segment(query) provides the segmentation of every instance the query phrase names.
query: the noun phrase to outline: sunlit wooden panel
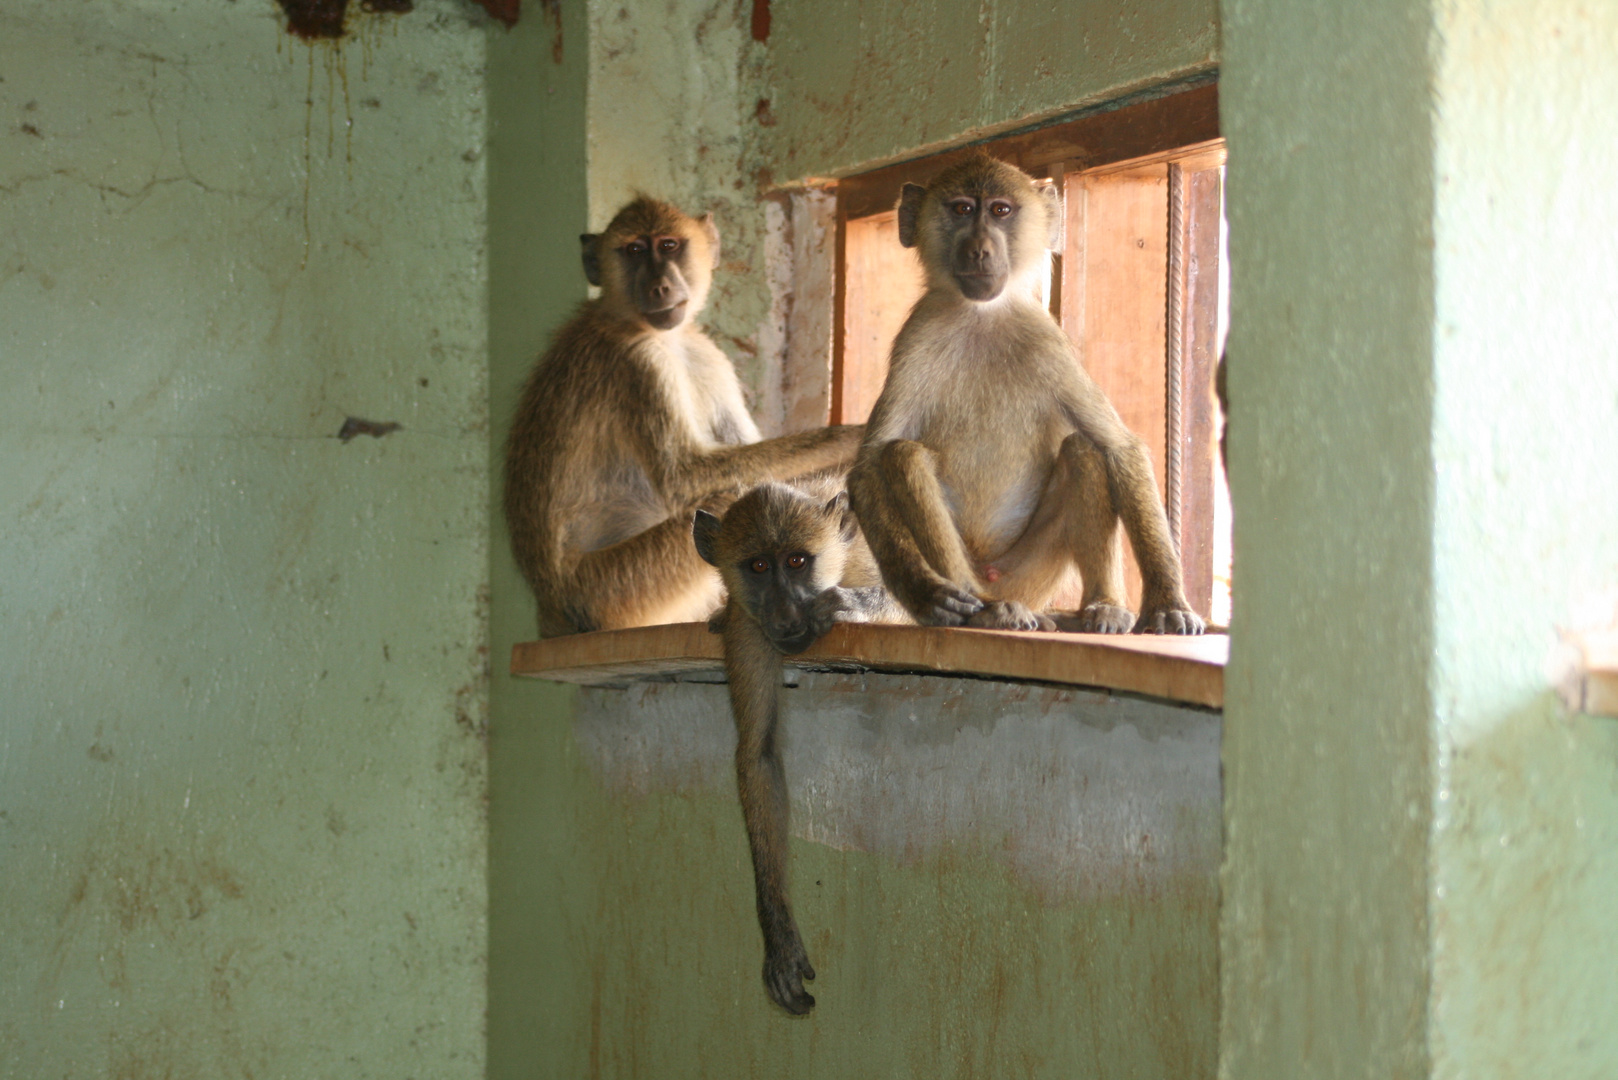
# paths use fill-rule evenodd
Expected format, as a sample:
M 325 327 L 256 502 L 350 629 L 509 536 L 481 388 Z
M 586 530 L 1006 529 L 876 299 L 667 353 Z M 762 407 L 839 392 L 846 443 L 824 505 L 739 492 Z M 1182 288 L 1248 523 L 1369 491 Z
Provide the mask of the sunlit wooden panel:
M 914 252 L 899 245 L 896 214 L 892 211 L 845 222 L 845 268 L 844 333 L 841 360 L 841 423 L 864 423 L 883 387 L 892 343 L 914 304 L 924 291 L 922 275 Z
M 1160 491 L 1164 486 L 1166 445 L 1165 402 L 1166 267 L 1168 226 L 1167 163 L 1158 163 L 1120 171 L 1069 174 L 1066 180 L 1067 242 L 1061 305 L 1063 325 L 1079 349 L 1082 363 L 1130 428 L 1147 443 Z M 1138 610 L 1141 580 L 1131 552 L 1125 561 L 1128 602 Z

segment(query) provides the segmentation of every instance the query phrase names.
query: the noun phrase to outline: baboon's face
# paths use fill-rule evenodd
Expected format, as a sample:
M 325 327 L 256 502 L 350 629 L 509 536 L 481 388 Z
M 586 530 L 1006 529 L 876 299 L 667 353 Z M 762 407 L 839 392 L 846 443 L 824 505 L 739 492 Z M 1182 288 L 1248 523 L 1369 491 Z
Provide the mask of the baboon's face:
M 720 570 L 729 594 L 758 625 L 773 647 L 784 655 L 794 655 L 808 648 L 826 628 L 816 627 L 811 616 L 813 600 L 841 579 L 855 525 L 844 494 L 822 504 L 785 485 L 767 484 L 749 491 L 720 519 L 699 510 L 692 530 L 700 556 Z
M 983 195 L 960 193 L 941 201 L 943 228 L 948 234 L 949 268 L 963 296 L 973 301 L 987 301 L 999 297 L 1011 275 L 1012 263 L 1011 255 L 1018 216 L 1024 209 L 1014 198 L 1001 194 Z
M 622 316 L 637 319 L 658 330 L 673 330 L 702 309 L 718 257 L 720 240 L 710 214 L 693 219 L 673 206 L 641 196 L 620 210 L 604 233 L 581 235 L 584 270 L 591 284 L 600 286 L 608 307 Z
M 641 235 L 624 238 L 614 251 L 628 295 L 645 321 L 656 329 L 667 330 L 677 327 L 687 316 L 693 294 L 690 281 L 693 276 L 693 245 L 686 236 L 666 233 Z
M 1026 174 L 1010 165 L 987 158 L 974 158 L 945 170 L 927 188 L 907 184 L 899 210 L 901 243 L 918 247 L 934 287 L 947 280 L 967 299 L 986 303 L 999 297 L 1013 279 L 1030 271 L 1044 251 L 1051 231 L 1050 202 Z

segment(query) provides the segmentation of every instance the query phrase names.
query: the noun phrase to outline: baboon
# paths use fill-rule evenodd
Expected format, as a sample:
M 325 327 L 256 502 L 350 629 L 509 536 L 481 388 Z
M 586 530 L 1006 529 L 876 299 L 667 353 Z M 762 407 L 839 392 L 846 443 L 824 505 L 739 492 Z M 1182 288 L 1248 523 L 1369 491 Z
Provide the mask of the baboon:
M 860 435 L 859 426 L 838 426 L 764 441 L 747 410 L 732 363 L 692 321 L 704 305 L 719 251 L 718 234 L 709 214 L 695 219 L 668 204 L 641 195 L 620 210 L 603 233 L 580 236 L 586 278 L 601 289 L 557 333 L 527 382 L 506 447 L 504 508 L 516 562 L 536 596 L 541 636 L 705 618 L 720 605 L 719 576 L 696 556 L 688 536 L 694 507 L 722 510 L 741 489 L 766 480 L 787 479 L 850 463 Z
M 1180 566 L 1146 449 L 1084 371 L 1067 336 L 1033 294 L 1056 226 L 1055 206 L 1021 170 L 981 154 L 946 169 L 925 188 L 907 183 L 898 208 L 900 241 L 918 251 L 928 286 L 894 341 L 886 383 L 873 410 L 847 487 L 884 581 L 897 599 L 924 625 L 1160 633 L 1199 634 L 1204 624 L 1185 599 Z M 1142 571 L 1143 595 L 1139 622 L 1126 606 L 1118 535 L 1120 518 Z M 1082 577 L 1082 606 L 1075 615 L 1044 610 L 1075 567 Z
M 803 989 L 803 980 L 815 977 L 791 910 L 787 880 L 788 796 L 778 738 L 783 655 L 799 654 L 839 621 L 910 622 L 908 616 L 887 594 L 843 494 L 832 481 L 806 485 L 766 484 L 748 491 L 720 518 L 699 509 L 692 526 L 696 550 L 721 573 L 729 599 L 722 620 L 725 664 L 738 739 L 735 758 L 738 787 L 754 868 L 757 912 L 765 948 L 763 978 L 769 996 L 786 1011 L 800 1015 L 811 1010 L 816 1000 Z

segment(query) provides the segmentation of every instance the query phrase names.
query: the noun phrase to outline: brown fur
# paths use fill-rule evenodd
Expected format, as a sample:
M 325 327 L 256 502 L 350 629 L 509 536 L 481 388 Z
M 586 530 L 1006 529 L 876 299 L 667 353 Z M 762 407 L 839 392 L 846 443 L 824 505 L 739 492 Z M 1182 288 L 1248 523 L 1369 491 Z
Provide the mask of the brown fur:
M 901 241 L 918 248 L 929 286 L 895 339 L 886 384 L 872 412 L 849 484 L 850 495 L 885 581 L 901 603 L 923 624 L 1125 632 L 1136 621 L 1125 605 L 1118 527 L 1120 519 L 1141 567 L 1144 589 L 1139 632 L 1201 633 L 1202 622 L 1185 601 L 1180 567 L 1146 450 L 1080 365 L 1067 336 L 1034 297 L 1033 283 L 1045 270 L 1042 253 L 1054 230 L 1054 209 L 1022 171 L 981 154 L 946 170 L 925 189 L 909 184 L 899 210 Z M 1041 614 L 1076 568 L 1083 584 L 1081 612 Z
M 689 529 L 694 506 L 724 507 L 737 490 L 767 479 L 793 477 L 830 467 L 847 467 L 861 432 L 856 426 L 829 428 L 761 442 L 730 361 L 693 322 L 706 298 L 718 251 L 718 235 L 708 217 L 693 219 L 670 205 L 641 196 L 621 210 L 603 234 L 582 236 L 586 274 L 603 288 L 556 335 L 523 391 L 506 449 L 504 508 L 516 562 L 535 593 L 542 636 L 706 618 L 722 600 L 718 577 L 692 550 Z M 635 249 L 667 243 L 673 253 L 636 257 Z
M 723 621 L 725 664 L 738 737 L 735 758 L 738 789 L 754 867 L 757 912 L 765 947 L 763 976 L 768 995 L 789 1013 L 806 1014 L 816 1003 L 802 983 L 815 977 L 792 914 L 788 885 L 788 797 L 779 741 L 783 652 L 799 652 L 837 621 L 909 622 L 908 618 L 880 585 L 877 569 L 836 484 L 825 480 L 793 486 L 770 484 L 753 489 L 736 502 L 720 521 L 699 514 L 694 529 L 698 550 L 720 570 L 729 598 Z M 796 556 L 808 559 L 798 581 L 781 572 L 785 560 Z M 770 564 L 771 572 L 757 571 L 760 564 Z

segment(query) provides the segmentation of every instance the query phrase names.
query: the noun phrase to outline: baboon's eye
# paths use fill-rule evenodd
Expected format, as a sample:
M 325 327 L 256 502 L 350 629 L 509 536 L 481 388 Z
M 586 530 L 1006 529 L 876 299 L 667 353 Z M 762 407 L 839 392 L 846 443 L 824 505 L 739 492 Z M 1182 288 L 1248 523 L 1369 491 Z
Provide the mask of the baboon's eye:
M 756 558 L 749 563 L 749 568 L 753 573 L 758 574 L 767 573 L 771 567 L 770 561 L 765 558 Z
M 959 199 L 954 201 L 950 205 L 950 210 L 957 216 L 969 216 L 975 211 L 976 207 L 974 201 L 969 199 Z
M 638 256 L 647 253 L 649 248 L 646 242 L 639 239 L 635 239 L 626 244 L 623 250 L 629 254 Z
M 681 242 L 677 239 L 673 238 L 662 238 L 657 243 L 658 250 L 662 253 L 667 254 L 671 254 L 679 250 L 681 246 Z
M 786 563 L 789 568 L 796 570 L 802 569 L 808 562 L 807 554 L 798 553 L 787 556 Z
M 990 212 L 995 218 L 1004 218 L 1008 216 L 1012 213 L 1014 208 L 1010 203 L 1001 201 L 996 201 L 989 206 Z

